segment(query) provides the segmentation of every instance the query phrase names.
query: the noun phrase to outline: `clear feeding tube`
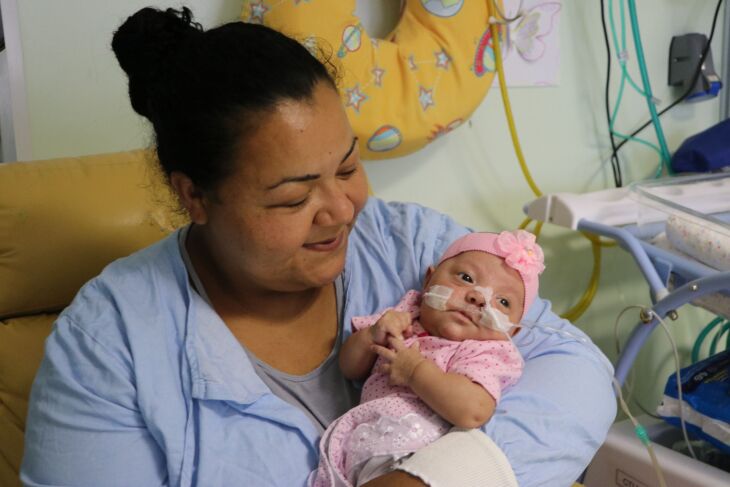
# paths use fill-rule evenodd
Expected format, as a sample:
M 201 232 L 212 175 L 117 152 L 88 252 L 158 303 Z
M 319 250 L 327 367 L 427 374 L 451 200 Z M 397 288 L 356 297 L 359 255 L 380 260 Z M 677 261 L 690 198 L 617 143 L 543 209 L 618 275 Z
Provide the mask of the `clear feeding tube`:
M 517 326 L 509 321 L 508 317 L 500 311 L 495 309 L 491 306 L 491 299 L 493 295 L 493 290 L 488 287 L 475 286 L 474 289 L 482 294 L 484 298 L 484 306 L 479 306 L 465 302 L 449 302 L 454 290 L 448 286 L 434 285 L 429 288 L 423 295 L 424 303 L 431 308 L 442 311 L 450 310 L 463 312 L 474 319 L 475 323 L 486 328 L 504 333 L 509 336 L 509 332 Z
M 450 310 L 461 311 L 474 318 L 475 322 L 481 326 L 503 333 L 510 339 L 511 333 L 514 329 L 524 328 L 531 330 L 538 328 L 547 332 L 560 335 L 584 343 L 588 343 L 586 337 L 577 335 L 566 330 L 551 326 L 547 323 L 539 323 L 531 321 L 522 321 L 518 324 L 511 323 L 505 314 L 491 306 L 491 299 L 494 291 L 488 287 L 475 286 L 475 290 L 480 291 L 484 298 L 485 305 L 481 307 L 465 302 L 450 302 L 454 290 L 447 286 L 435 285 L 430 287 L 422 294 L 423 303 L 434 309 L 442 311 Z

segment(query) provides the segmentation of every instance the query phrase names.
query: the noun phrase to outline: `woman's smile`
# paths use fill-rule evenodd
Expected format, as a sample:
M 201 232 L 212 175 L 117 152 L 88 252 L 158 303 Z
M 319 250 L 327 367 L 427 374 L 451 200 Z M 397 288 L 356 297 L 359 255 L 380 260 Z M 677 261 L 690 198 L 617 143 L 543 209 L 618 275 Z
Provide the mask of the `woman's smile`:
M 305 243 L 303 247 L 309 250 L 324 252 L 328 252 L 339 249 L 345 240 L 346 233 L 346 229 L 342 229 L 336 236 L 326 239 L 309 243 Z

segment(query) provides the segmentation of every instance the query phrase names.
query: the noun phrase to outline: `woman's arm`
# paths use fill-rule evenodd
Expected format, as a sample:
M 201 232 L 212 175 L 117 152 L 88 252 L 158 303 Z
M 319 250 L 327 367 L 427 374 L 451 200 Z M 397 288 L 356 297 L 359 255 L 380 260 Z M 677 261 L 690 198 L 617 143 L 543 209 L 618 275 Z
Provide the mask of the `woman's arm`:
M 62 314 L 46 342 L 45 355 L 32 389 L 25 438 L 25 451 L 21 472 L 21 481 L 28 486 L 68 485 L 91 486 L 164 485 L 168 482 L 165 457 L 150 433 L 138 409 L 133 372 L 113 353 Z
M 340 352 L 339 359 L 339 365 L 343 374 L 347 379 L 363 381 L 369 373 L 374 363 L 377 356 L 371 349 L 373 342 L 370 328 L 365 328 L 354 333 L 345 341 Z
M 366 483 L 361 487 L 428 487 L 428 485 L 419 479 L 403 471 L 397 470 L 376 478 Z

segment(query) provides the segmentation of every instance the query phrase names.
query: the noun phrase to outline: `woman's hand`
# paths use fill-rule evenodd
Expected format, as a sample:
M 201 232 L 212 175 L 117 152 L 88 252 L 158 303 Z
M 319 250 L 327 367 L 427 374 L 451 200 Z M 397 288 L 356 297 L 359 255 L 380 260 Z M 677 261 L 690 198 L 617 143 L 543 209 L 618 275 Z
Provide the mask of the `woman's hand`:
M 391 385 L 402 386 L 409 386 L 412 378 L 417 367 L 425 360 L 420 351 L 419 343 L 416 341 L 410 347 L 406 347 L 402 339 L 391 337 L 387 341 L 391 348 L 387 348 L 380 345 L 373 345 L 372 348 L 375 353 L 389 361 L 387 364 L 383 364 L 380 368 L 380 372 L 389 375 L 389 381 Z
M 425 487 L 428 485 L 419 479 L 403 471 L 397 470 L 394 471 L 374 479 L 364 484 L 363 487 Z
M 408 312 L 389 310 L 381 316 L 379 320 L 369 329 L 371 336 L 372 342 L 377 345 L 385 345 L 390 337 L 394 337 L 400 339 L 406 338 L 412 335 L 412 317 Z

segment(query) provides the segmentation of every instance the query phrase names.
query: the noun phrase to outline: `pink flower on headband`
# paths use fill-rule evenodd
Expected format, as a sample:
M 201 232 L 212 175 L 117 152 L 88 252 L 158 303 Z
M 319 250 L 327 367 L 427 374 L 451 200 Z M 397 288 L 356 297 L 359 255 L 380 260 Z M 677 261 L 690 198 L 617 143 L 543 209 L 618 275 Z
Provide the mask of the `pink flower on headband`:
M 536 276 L 543 272 L 544 268 L 544 255 L 540 246 L 536 244 L 536 237 L 532 233 L 522 230 L 517 230 L 513 232 L 507 231 L 502 231 L 498 236 L 495 242 L 495 247 L 500 253 L 504 254 L 505 262 L 511 267 L 523 274 Z

